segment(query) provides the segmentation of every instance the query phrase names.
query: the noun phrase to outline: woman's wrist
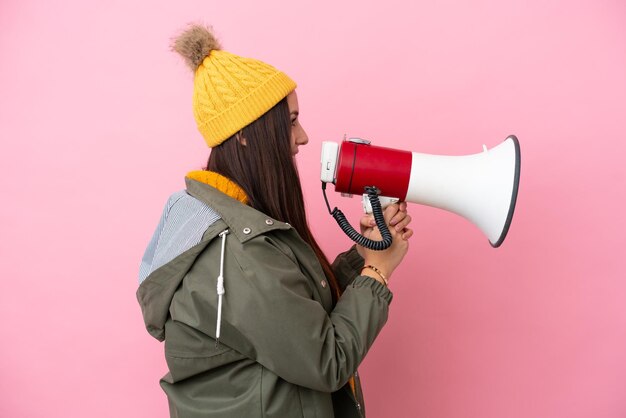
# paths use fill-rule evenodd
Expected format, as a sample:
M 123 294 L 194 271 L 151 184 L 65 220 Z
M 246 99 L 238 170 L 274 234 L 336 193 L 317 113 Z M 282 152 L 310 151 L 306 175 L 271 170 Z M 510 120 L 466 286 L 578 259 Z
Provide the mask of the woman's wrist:
M 367 264 L 361 268 L 361 275 L 365 275 L 371 277 L 376 280 L 383 284 L 384 286 L 388 286 L 388 280 L 385 274 L 379 269 L 375 265 Z M 369 272 L 371 274 L 365 274 Z

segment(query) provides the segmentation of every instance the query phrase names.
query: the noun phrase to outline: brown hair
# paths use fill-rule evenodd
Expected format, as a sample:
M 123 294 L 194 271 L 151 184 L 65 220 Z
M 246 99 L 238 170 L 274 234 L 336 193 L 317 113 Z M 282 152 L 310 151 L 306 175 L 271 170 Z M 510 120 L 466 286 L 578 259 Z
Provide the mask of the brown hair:
M 250 206 L 277 220 L 289 223 L 306 243 L 313 249 L 331 286 L 334 300 L 339 296 L 339 287 L 328 260 L 315 240 L 308 226 L 299 175 L 291 150 L 291 123 L 286 97 L 256 120 L 212 150 L 206 168 L 227 177 L 239 185 L 247 195 Z

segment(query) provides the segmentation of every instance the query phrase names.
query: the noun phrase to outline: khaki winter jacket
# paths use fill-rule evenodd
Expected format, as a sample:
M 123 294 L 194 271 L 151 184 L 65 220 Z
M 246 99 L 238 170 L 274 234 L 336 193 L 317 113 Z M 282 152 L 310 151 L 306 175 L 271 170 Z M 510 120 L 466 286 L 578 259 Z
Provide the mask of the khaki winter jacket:
M 231 198 L 208 185 L 187 178 L 187 193 L 216 211 L 221 217 L 208 227 L 197 244 L 154 271 L 140 284 L 137 294 L 148 332 L 160 341 L 165 341 L 165 354 L 169 371 L 160 381 L 168 397 L 171 417 L 278 417 L 282 418 L 299 417 L 361 417 L 365 415 L 357 376 L 356 399 L 347 382 L 354 373 L 386 321 L 392 294 L 385 286 L 370 277 L 358 276 L 363 261 L 354 248 L 338 257 L 332 265 L 339 280 L 347 288 L 333 309 L 330 288 L 314 253 L 293 228 Z M 221 335 L 216 346 L 218 299 L 216 288 L 222 254 L 225 292 L 221 309 Z M 229 230 L 222 250 L 222 238 L 219 233 Z

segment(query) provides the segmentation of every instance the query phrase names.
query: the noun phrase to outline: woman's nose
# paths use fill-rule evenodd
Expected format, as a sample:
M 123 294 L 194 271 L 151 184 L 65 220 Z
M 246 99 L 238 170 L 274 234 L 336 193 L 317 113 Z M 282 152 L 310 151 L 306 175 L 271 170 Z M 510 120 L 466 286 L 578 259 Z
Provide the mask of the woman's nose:
M 306 145 L 309 141 L 308 135 L 306 133 L 304 129 L 301 129 L 301 132 L 298 139 L 298 144 L 301 145 Z

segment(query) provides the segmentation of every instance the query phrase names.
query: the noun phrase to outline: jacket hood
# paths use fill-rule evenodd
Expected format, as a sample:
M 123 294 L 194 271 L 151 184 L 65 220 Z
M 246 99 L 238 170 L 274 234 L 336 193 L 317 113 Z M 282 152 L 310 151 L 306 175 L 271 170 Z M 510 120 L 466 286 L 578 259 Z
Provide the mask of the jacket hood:
M 221 218 L 209 225 L 198 243 L 150 273 L 137 289 L 137 298 L 141 307 L 147 331 L 154 337 L 160 341 L 165 339 L 164 328 L 169 315 L 169 309 L 174 295 L 197 258 L 208 245 L 225 229 L 229 229 L 231 234 L 243 243 L 261 234 L 278 229 L 286 230 L 292 228 L 287 224 L 273 219 L 251 207 L 245 205 L 208 185 L 186 177 L 187 193 L 217 212 Z

